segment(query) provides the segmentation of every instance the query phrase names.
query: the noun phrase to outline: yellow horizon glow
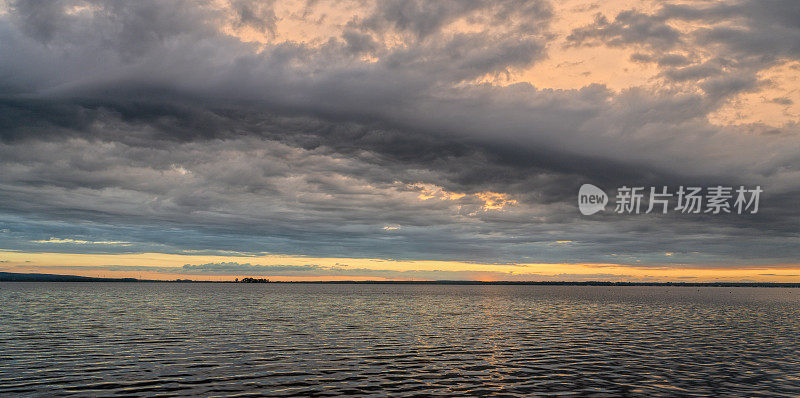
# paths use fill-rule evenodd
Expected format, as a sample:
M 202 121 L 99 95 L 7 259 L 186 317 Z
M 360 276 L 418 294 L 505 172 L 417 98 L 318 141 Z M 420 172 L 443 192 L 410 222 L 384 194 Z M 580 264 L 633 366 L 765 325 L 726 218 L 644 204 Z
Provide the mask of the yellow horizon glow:
M 572 280 L 698 282 L 742 281 L 765 282 L 800 282 L 800 264 L 759 265 L 743 266 L 739 268 L 705 268 L 669 266 L 654 267 L 609 263 L 533 263 L 499 264 L 428 260 L 420 261 L 367 258 L 315 257 L 266 254 L 257 256 L 232 256 L 155 253 L 121 254 L 31 253 L 11 251 L 0 251 L 1 270 L 8 272 L 26 272 L 64 274 L 100 277 L 128 277 L 167 280 L 178 278 L 200 280 L 232 280 L 236 277 L 256 276 L 267 277 L 273 280 L 297 281 L 322 280 L 432 280 L 424 278 L 401 277 L 321 275 L 293 276 L 260 274 L 252 275 L 248 273 L 219 275 L 168 273 L 146 270 L 146 267 L 174 267 L 177 271 L 185 264 L 199 264 L 228 262 L 247 263 L 254 265 L 316 265 L 326 269 L 359 269 L 393 271 L 444 271 L 467 272 L 474 276 L 468 280 Z M 135 266 L 144 267 L 142 271 L 91 269 L 105 266 Z M 574 276 L 594 274 L 610 275 L 595 278 Z M 524 279 L 519 276 L 534 274 Z

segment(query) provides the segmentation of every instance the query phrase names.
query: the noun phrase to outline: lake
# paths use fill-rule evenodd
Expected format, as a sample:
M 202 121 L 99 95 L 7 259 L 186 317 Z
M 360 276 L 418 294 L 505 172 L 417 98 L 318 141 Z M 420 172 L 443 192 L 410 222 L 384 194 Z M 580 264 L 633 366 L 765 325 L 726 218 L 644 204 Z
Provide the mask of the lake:
M 583 395 L 606 396 L 693 396 L 800 396 L 800 289 L 776 288 L 548 286 L 154 283 L 0 283 L 0 395 L 92 396 L 97 395 L 156 396 L 197 395 L 354 396 L 479 396 Z

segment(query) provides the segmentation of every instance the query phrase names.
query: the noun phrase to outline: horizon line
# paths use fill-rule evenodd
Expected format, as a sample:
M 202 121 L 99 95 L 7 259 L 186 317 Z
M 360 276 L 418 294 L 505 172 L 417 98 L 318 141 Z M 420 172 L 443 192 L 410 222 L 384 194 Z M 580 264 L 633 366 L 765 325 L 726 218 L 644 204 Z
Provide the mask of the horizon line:
M 153 283 L 255 283 L 288 284 L 382 284 L 405 285 L 525 285 L 620 286 L 665 286 L 688 287 L 777 287 L 800 288 L 800 283 L 792 282 L 680 282 L 608 281 L 510 281 L 448 280 L 319 280 L 314 281 L 302 280 L 291 281 L 281 280 L 271 280 L 264 278 L 255 282 L 247 282 L 232 280 L 198 280 L 177 278 L 160 280 L 154 279 L 92 277 L 86 276 L 63 274 L 33 273 L 16 273 L 0 271 L 0 282 L 104 282 Z

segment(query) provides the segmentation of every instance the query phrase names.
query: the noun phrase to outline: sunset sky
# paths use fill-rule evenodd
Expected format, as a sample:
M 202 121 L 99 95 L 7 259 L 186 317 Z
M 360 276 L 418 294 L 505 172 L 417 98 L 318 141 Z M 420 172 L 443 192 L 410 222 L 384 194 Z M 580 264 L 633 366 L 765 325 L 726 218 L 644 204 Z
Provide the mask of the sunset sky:
M 175 279 L 229 280 L 241 276 L 262 276 L 277 280 L 366 279 L 694 281 L 751 281 L 800 282 L 800 7 L 798 0 L 706 1 L 475 1 L 471 0 L 301 1 L 142 1 L 0 1 L 0 271 Z M 588 217 L 578 212 L 577 189 L 586 182 L 605 189 L 612 201 L 618 187 L 739 186 L 763 188 L 758 214 L 616 214 L 612 208 Z

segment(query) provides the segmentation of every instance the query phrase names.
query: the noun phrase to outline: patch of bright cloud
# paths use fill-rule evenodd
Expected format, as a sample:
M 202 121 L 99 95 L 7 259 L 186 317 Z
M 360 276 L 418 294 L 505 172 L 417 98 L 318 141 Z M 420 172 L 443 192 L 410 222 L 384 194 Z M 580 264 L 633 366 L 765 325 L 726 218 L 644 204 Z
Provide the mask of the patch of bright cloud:
M 418 198 L 422 200 L 434 199 L 447 200 L 457 200 L 466 196 L 467 194 L 448 191 L 439 186 L 432 184 L 417 183 L 408 185 L 408 188 L 419 192 Z
M 519 201 L 512 199 L 510 199 L 508 194 L 505 193 L 491 192 L 488 191 L 475 194 L 476 197 L 483 202 L 482 210 L 501 210 L 509 206 L 516 205 Z
M 58 238 L 52 237 L 46 240 L 35 240 L 31 242 L 35 243 L 56 244 L 67 244 L 90 245 L 130 245 L 132 242 L 122 241 L 97 241 L 79 240 L 67 238 Z

